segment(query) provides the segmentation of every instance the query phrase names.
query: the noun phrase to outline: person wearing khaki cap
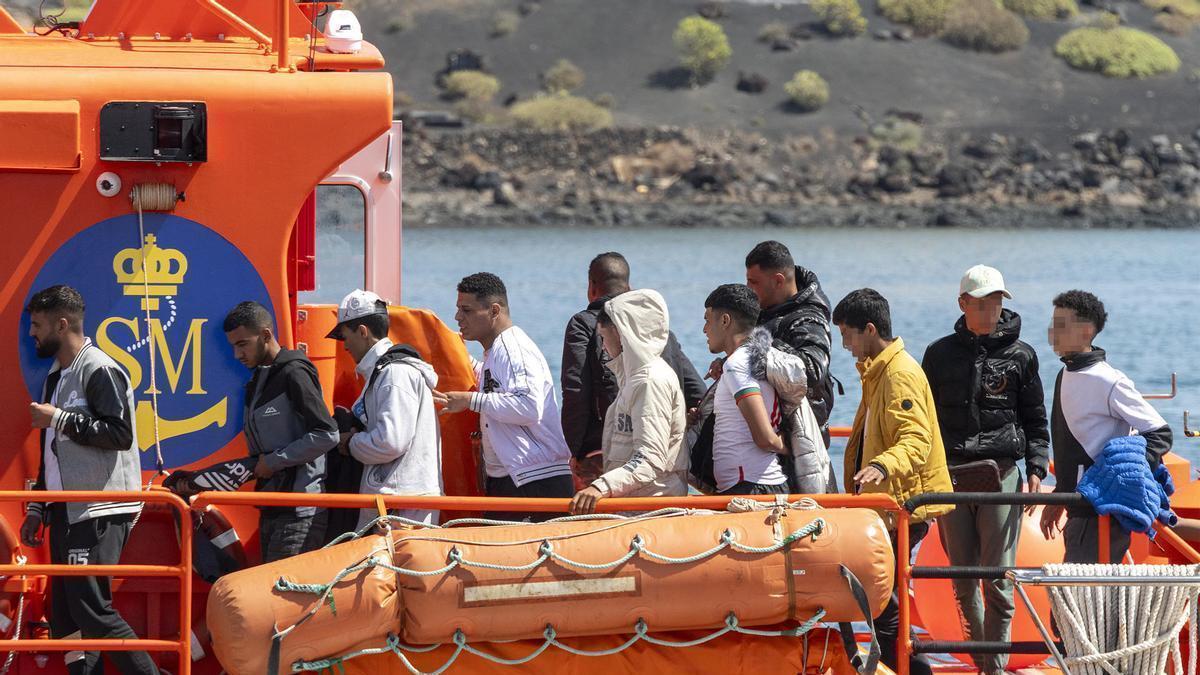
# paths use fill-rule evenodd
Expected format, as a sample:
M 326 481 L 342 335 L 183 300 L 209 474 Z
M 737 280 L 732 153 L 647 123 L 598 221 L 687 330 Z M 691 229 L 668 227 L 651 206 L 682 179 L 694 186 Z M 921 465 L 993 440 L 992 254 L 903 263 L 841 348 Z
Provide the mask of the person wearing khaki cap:
M 394 344 L 388 337 L 390 324 L 387 303 L 373 292 L 356 289 L 344 298 L 338 308 L 338 323 L 327 337 L 342 342 L 345 350 L 356 362 L 356 372 L 363 382 L 362 391 L 350 410 L 339 408 L 335 416 L 339 425 L 339 464 L 348 457 L 361 464 L 357 468 L 362 477 L 343 488 L 365 494 L 440 496 L 442 491 L 440 432 L 433 397 L 438 378 L 432 366 L 412 347 L 406 344 Z M 350 526 L 360 529 L 378 516 L 373 509 L 362 509 L 356 520 L 338 528 L 331 517 L 330 536 L 339 534 Z M 436 510 L 396 510 L 392 514 L 435 525 L 438 517 Z
M 1004 299 L 1013 299 L 998 269 L 979 264 L 966 271 L 959 284 L 958 305 L 962 313 L 952 334 L 930 344 L 921 363 L 932 389 L 949 468 L 957 490 L 1019 492 L 1022 484 L 1018 463 L 1024 461 L 1029 491 L 1037 491 L 1047 471 L 1049 434 L 1037 356 L 1032 347 L 1020 340 L 1021 319 L 1017 313 L 1003 307 Z M 962 506 L 940 518 L 940 537 L 952 565 L 1013 566 L 1020 531 L 1021 509 L 1017 506 Z M 1012 583 L 1005 579 L 983 581 L 982 596 L 978 579 L 954 580 L 954 588 L 969 640 L 1008 641 L 1014 608 Z M 1005 673 L 1007 655 L 974 654 L 975 665 L 986 675 Z

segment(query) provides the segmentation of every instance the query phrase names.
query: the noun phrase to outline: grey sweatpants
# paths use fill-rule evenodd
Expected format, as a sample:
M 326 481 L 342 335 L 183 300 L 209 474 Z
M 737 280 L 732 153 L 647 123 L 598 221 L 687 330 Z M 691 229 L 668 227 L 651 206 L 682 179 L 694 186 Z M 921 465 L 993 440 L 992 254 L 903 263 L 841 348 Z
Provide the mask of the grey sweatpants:
M 1013 566 L 1021 527 L 1021 506 L 973 506 L 961 505 L 938 519 L 940 538 L 952 566 Z M 1015 608 L 1012 582 L 1007 579 L 989 580 L 955 579 L 953 584 L 961 619 L 968 640 L 1009 641 L 1011 624 Z M 978 668 L 987 674 L 1003 672 L 1008 660 L 1008 655 L 977 654 L 971 656 Z M 1000 480 L 1003 492 L 1017 492 L 1020 488 L 1020 472 L 1013 468 Z

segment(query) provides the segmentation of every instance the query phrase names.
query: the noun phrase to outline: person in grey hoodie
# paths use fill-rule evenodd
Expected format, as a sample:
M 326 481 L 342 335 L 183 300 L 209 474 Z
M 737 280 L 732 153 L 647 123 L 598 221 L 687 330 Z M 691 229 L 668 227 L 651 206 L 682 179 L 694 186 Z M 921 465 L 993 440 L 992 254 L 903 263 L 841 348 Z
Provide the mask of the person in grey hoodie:
M 41 401 L 30 404 L 33 427 L 41 430 L 42 454 L 36 490 L 139 491 L 141 475 L 140 462 L 135 440 L 133 393 L 128 377 L 118 364 L 83 335 L 84 303 L 79 292 L 62 284 L 35 293 L 26 308 L 38 357 L 56 359 L 43 388 Z M 20 535 L 23 544 L 34 548 L 43 544 L 42 525 L 48 521 L 51 563 L 74 565 L 117 565 L 141 507 L 140 502 L 44 503 L 31 502 Z M 111 577 L 55 577 L 51 579 L 50 632 L 55 639 L 133 639 L 138 637 L 112 605 Z M 123 674 L 156 674 L 158 670 L 146 651 L 110 652 L 110 656 Z M 63 655 L 70 675 L 96 672 L 99 666 L 100 652 L 69 651 Z
M 442 496 L 440 432 L 432 392 L 439 379 L 432 366 L 421 359 L 413 348 L 405 344 L 396 345 L 388 338 L 389 320 L 387 303 L 372 291 L 355 290 L 343 299 L 338 310 L 338 323 L 327 337 L 340 341 L 357 364 L 356 372 L 364 381 L 363 390 L 350 411 L 354 420 L 350 430 L 341 432 L 338 450 L 364 465 L 358 491 L 363 494 L 396 494 L 430 496 Z M 430 524 L 436 524 L 438 511 L 425 509 L 403 509 L 393 514 Z M 376 509 L 361 509 L 356 529 L 361 529 L 377 517 Z
M 244 432 L 254 466 L 253 475 L 258 478 L 257 491 L 320 494 L 325 476 L 325 453 L 337 446 L 339 435 L 324 401 L 316 369 L 301 351 L 283 349 L 275 337 L 272 317 L 266 307 L 254 302 L 242 302 L 226 316 L 223 327 L 236 359 L 254 372 L 245 390 Z M 271 562 L 317 548 L 323 542 L 326 513 L 311 507 L 263 507 L 260 512 L 260 544 L 263 563 Z
M 611 497 L 684 496 L 687 492 L 688 455 L 683 451 L 687 407 L 677 373 L 662 357 L 669 340 L 669 315 L 665 299 L 655 290 L 631 290 L 607 301 L 597 318 L 597 328 L 610 358 L 606 365 L 616 376 L 619 387 L 617 397 L 606 412 L 603 435 L 603 473 L 573 497 L 571 509 L 574 514 L 592 513 L 599 498 Z

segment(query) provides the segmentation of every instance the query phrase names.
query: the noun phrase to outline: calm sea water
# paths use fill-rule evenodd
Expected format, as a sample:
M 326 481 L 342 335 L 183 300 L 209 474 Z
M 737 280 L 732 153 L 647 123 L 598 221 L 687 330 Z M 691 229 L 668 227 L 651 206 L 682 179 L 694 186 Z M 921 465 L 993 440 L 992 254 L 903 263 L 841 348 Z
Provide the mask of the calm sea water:
M 744 281 L 743 255 L 758 241 L 776 238 L 789 246 L 798 263 L 816 271 L 833 304 L 851 290 L 869 285 L 890 299 L 895 330 L 918 360 L 930 342 L 950 332 L 958 316 L 957 285 L 963 270 L 980 262 L 1000 268 L 1014 297 L 1007 305 L 1023 316 L 1023 338 L 1037 349 L 1048 397 L 1060 364 L 1045 340 L 1054 294 L 1077 287 L 1097 293 L 1109 309 L 1109 324 L 1096 342 L 1108 351 L 1110 363 L 1128 374 L 1144 394 L 1169 392 L 1171 372 L 1179 373 L 1178 397 L 1153 402 L 1175 431 L 1177 451 L 1200 467 L 1200 439 L 1183 439 L 1181 414 L 1190 406 L 1200 423 L 1200 360 L 1195 353 L 1200 317 L 1200 232 L 1130 231 L 913 231 L 745 229 L 741 230 L 675 229 L 552 230 L 520 229 L 413 229 L 404 233 L 404 304 L 431 308 L 453 327 L 455 284 L 464 275 L 484 270 L 499 274 L 508 286 L 513 318 L 541 347 L 555 374 L 559 373 L 564 325 L 573 313 L 586 306 L 586 267 L 594 254 L 615 249 L 630 259 L 633 286 L 658 289 L 669 302 L 672 329 L 701 374 L 711 360 L 702 332 L 704 298 L 717 284 Z M 832 368 L 847 390 L 834 409 L 832 424 L 850 425 L 860 392 L 854 361 L 840 346 L 835 328 Z

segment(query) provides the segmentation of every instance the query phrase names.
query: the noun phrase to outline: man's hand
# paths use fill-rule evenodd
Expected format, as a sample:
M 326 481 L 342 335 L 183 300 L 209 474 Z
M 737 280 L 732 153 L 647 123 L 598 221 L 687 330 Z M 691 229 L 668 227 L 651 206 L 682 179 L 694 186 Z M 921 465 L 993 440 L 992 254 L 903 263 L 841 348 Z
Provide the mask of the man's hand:
M 55 406 L 43 403 L 30 403 L 30 409 L 33 428 L 40 428 L 38 429 L 49 428 L 52 424 L 52 419 L 57 410 Z
M 686 417 L 688 426 L 693 425 L 699 422 L 701 418 L 700 411 L 699 407 L 695 407 L 687 410 Z
M 191 478 L 197 472 L 184 470 L 177 470 L 170 473 L 163 482 L 162 486 L 182 497 L 186 498 L 194 495 L 197 491 L 191 482 Z
M 1041 480 L 1040 478 L 1032 474 L 1030 474 L 1027 480 L 1027 492 L 1031 494 L 1036 494 L 1040 492 Z M 1036 508 L 1036 505 L 1031 504 L 1024 507 L 1025 515 L 1032 516 Z
M 1040 528 L 1044 536 L 1047 540 L 1051 540 L 1055 538 L 1057 532 L 1062 530 L 1061 520 L 1065 510 L 1065 506 L 1059 505 L 1048 505 L 1044 507 L 1041 517 Z
M 725 359 L 723 358 L 716 358 L 710 365 L 710 367 L 705 377 L 715 381 L 720 379 L 722 372 Z
M 254 469 L 254 474 L 257 478 L 266 479 L 273 475 L 274 470 L 268 466 L 264 456 L 260 456 L 258 461 Z
M 350 456 L 349 442 L 356 432 L 354 430 L 349 432 L 344 432 L 340 433 L 337 448 L 339 454 L 346 456 Z
M 23 522 L 20 529 L 20 539 L 23 544 L 30 547 L 37 547 L 41 545 L 43 541 L 41 534 L 42 524 L 42 520 L 40 516 L 36 514 L 30 513 Z
M 602 497 L 601 491 L 592 484 L 577 493 L 572 500 L 570 506 L 570 511 L 573 515 L 590 514 L 594 512 L 597 503 Z
M 877 484 L 882 483 L 886 476 L 878 467 L 872 465 L 868 465 L 853 476 L 853 480 L 855 484 L 855 493 L 858 493 L 863 485 Z
M 439 414 L 449 414 L 461 412 L 467 410 L 472 396 L 472 392 L 442 392 L 436 390 L 432 391 L 435 404 L 443 407 Z

